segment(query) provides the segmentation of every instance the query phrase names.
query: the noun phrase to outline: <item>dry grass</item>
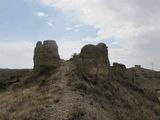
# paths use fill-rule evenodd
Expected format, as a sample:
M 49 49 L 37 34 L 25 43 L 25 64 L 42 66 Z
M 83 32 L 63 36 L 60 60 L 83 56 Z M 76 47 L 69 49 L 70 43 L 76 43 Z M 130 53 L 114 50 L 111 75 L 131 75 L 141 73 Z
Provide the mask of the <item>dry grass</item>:
M 33 79 L 29 81 L 32 83 L 29 87 L 24 85 L 20 87 L 0 92 L 0 120 L 158 120 L 158 116 L 160 116 L 160 106 L 153 101 L 151 101 L 127 84 L 122 84 L 121 82 L 112 80 L 113 81 L 98 81 L 95 83 L 85 80 L 81 76 L 77 76 L 76 71 L 74 67 L 71 63 L 65 63 L 50 76 L 40 76 L 36 79 L 35 77 L 36 82 L 32 82 Z

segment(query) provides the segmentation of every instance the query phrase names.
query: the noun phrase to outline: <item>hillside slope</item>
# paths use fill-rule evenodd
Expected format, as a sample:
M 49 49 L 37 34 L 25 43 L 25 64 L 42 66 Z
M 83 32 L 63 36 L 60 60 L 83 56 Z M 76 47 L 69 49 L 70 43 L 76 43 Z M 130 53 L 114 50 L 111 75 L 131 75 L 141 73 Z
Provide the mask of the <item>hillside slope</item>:
M 123 82 L 112 80 L 105 81 L 97 80 L 97 82 L 89 81 L 83 78 L 80 78 L 77 74 L 77 70 L 75 66 L 72 62 L 68 61 L 69 62 L 62 62 L 61 66 L 57 69 L 49 74 L 45 74 L 40 76 L 34 77 L 29 76 L 28 78 L 22 81 L 19 84 L 20 87 L 13 88 L 9 90 L 5 91 L 1 91 L 0 96 L 0 119 L 3 120 L 156 120 L 160 119 L 160 104 L 156 102 L 150 100 L 144 95 L 142 91 L 138 91 L 135 87 L 130 85 Z M 32 82 L 33 78 L 37 82 Z M 31 81 L 27 83 L 26 81 Z
M 135 68 L 137 67 L 128 69 L 128 74 L 130 74 L 129 77 L 130 75 L 129 79 L 134 79 L 134 80 L 136 83 L 137 84 L 142 88 L 155 89 L 160 89 L 160 72 L 147 69 L 143 68 L 139 67 L 141 68 Z

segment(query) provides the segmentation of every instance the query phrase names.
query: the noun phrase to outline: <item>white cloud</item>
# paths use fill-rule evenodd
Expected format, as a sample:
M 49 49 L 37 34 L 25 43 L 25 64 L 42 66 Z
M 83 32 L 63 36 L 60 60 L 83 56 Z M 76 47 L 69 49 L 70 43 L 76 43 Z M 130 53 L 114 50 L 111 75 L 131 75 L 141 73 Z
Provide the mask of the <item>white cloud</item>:
M 80 30 L 81 25 L 76 25 L 72 27 L 67 27 L 69 26 L 65 27 L 66 32 L 67 31 L 70 31 L 79 32 Z
M 90 43 L 95 42 L 102 42 L 102 39 L 101 39 L 97 37 L 85 37 L 81 39 L 83 40 L 81 41 L 88 42 L 92 42 Z
M 70 31 L 74 28 L 70 27 L 65 27 L 66 32 L 67 31 Z
M 54 21 L 52 20 L 50 20 L 47 22 L 48 26 L 53 27 L 54 25 Z
M 160 57 L 158 52 L 160 49 L 157 44 L 160 44 L 160 13 L 159 15 L 160 7 L 160 1 L 156 0 L 117 0 L 91 0 L 93 1 L 87 0 L 41 0 L 42 3 L 48 6 L 56 8 L 67 14 L 72 14 L 76 19 L 79 18 L 78 24 L 81 23 L 86 25 L 90 25 L 98 30 L 96 38 L 89 37 L 87 38 L 92 38 L 93 41 L 97 40 L 108 39 L 113 39 L 117 41 L 121 47 L 115 48 L 110 49 L 110 57 L 112 61 L 118 61 L 127 64 L 128 66 L 132 66 L 135 64 L 141 64 L 146 67 L 149 67 L 151 62 L 155 62 L 159 68 L 156 69 L 160 69 L 160 60 L 159 62 Z
M 75 32 L 79 32 L 81 30 L 77 28 L 76 30 L 75 28 Z
M 83 26 L 79 24 L 78 24 L 74 26 L 76 27 L 74 28 L 79 28 Z
M 35 16 L 42 17 L 48 17 L 49 15 L 47 13 L 43 12 L 39 12 L 35 13 L 37 15 Z
M 34 43 L 30 42 L 23 41 L 21 42 L 0 42 L 0 68 L 32 68 L 33 64 L 32 65 L 33 60 L 32 62 L 33 55 Z
M 69 59 L 73 54 L 74 53 L 80 53 L 81 48 L 85 45 L 85 42 L 84 42 L 80 40 L 71 40 L 64 39 L 60 40 L 57 40 L 57 42 L 59 49 L 59 53 L 61 57 L 61 58 L 65 59 Z

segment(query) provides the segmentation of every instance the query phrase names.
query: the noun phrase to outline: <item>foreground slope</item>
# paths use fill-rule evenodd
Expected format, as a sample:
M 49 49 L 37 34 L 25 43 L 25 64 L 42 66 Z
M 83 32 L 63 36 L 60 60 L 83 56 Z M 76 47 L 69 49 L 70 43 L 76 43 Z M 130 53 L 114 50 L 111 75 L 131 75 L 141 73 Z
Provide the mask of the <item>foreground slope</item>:
M 19 83 L 24 87 L 15 88 L 11 90 L 4 91 L 0 93 L 0 119 L 5 120 L 95 120 L 154 120 L 158 120 L 160 115 L 160 108 L 159 103 L 149 100 L 143 93 L 132 86 L 121 82 L 112 80 L 104 82 L 100 81 L 97 82 L 87 81 L 84 79 L 78 77 L 76 72 L 76 68 L 73 63 L 69 62 L 63 62 L 61 66 L 55 71 L 50 75 L 44 75 L 36 77 L 35 76 L 34 80 L 38 82 L 25 84 Z M 33 78 L 27 78 L 32 80 Z

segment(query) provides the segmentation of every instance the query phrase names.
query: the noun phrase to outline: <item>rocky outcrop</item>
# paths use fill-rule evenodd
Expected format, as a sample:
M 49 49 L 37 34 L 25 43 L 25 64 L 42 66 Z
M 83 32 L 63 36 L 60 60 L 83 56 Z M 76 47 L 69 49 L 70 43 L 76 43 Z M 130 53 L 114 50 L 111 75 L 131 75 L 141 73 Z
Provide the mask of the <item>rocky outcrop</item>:
M 56 43 L 56 41 L 52 40 L 47 40 L 43 42 L 43 45 L 41 41 L 37 42 L 36 46 L 34 50 L 34 71 L 40 71 L 44 69 L 45 68 L 55 69 L 56 68 L 60 65 L 60 59 L 58 51 L 58 47 Z
M 123 73 L 127 70 L 126 66 L 122 64 L 117 63 L 113 63 L 113 66 L 112 67 L 115 71 Z
M 127 69 L 125 65 L 117 63 L 113 63 L 113 66 L 111 68 L 111 73 L 110 71 L 112 78 L 112 79 L 119 80 L 125 80 L 126 79 L 125 76 L 126 78 L 126 73 Z
M 98 79 L 103 79 L 103 80 L 108 78 L 110 63 L 108 57 L 108 48 L 104 43 L 100 43 L 97 45 L 88 45 L 84 46 L 81 50 L 81 52 L 79 56 L 80 62 L 81 71 L 82 75 L 88 79 L 93 79 L 91 80 Z

